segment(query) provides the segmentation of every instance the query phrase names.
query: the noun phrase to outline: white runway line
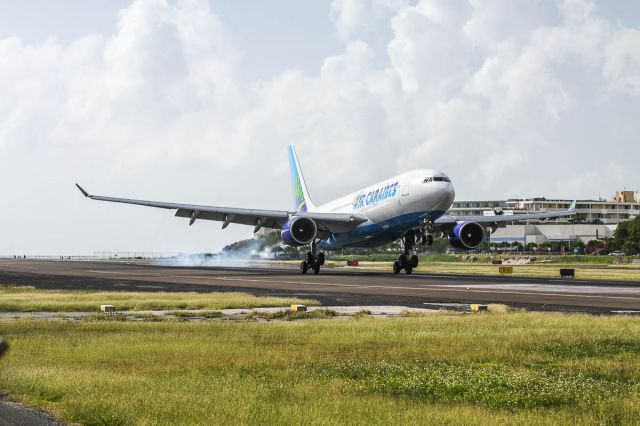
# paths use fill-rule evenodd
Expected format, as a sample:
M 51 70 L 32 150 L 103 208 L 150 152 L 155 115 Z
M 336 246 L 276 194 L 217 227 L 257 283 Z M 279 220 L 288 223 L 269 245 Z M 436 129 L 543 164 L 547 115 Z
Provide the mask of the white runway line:
M 638 289 L 638 297 L 611 296 L 604 294 L 581 294 L 562 290 L 556 293 L 549 291 L 549 285 L 521 284 L 512 283 L 508 284 L 469 284 L 463 288 L 459 285 L 423 285 L 418 287 L 410 286 L 361 285 L 357 284 L 333 283 L 255 279 L 186 275 L 164 276 L 164 278 L 181 278 L 204 279 L 220 281 L 249 282 L 253 283 L 288 284 L 311 286 L 324 286 L 354 288 L 371 288 L 434 291 L 444 291 L 468 293 L 491 293 L 521 295 L 531 295 L 561 297 L 573 297 L 599 299 L 636 300 L 640 301 L 640 289 Z M 126 272 L 89 270 L 90 272 L 127 275 L 145 276 L 153 278 L 160 278 L 155 275 Z M 605 292 L 614 289 L 623 291 L 629 289 L 618 287 L 601 287 L 591 286 L 591 289 L 601 289 Z M 535 287 L 540 288 L 541 291 L 515 291 L 521 286 L 526 287 L 530 290 Z M 565 286 L 559 286 L 572 290 L 585 288 Z M 636 291 L 631 291 L 630 295 L 635 295 Z M 506 291 L 500 288 L 505 287 Z
M 539 292 L 549 292 L 570 293 L 574 294 L 587 293 L 591 294 L 600 293 L 612 293 L 621 294 L 640 295 L 640 287 L 624 287 L 602 286 L 579 286 L 552 284 L 540 285 L 542 284 L 518 283 L 498 283 L 494 284 L 468 284 L 465 286 L 473 289 L 514 290 L 521 290 Z M 445 284 L 438 286 L 447 288 L 458 286 Z

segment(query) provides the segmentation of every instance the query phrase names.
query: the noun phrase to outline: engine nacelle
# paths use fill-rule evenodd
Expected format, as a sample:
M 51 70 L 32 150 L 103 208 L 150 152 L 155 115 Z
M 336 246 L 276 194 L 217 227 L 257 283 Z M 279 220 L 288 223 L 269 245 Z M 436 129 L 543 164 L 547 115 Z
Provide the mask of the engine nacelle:
M 316 238 L 317 232 L 317 226 L 314 220 L 307 217 L 293 217 L 283 225 L 281 232 L 281 237 L 283 242 L 291 246 L 300 246 L 310 244 Z
M 484 230 L 482 226 L 475 222 L 459 222 L 451 231 L 449 236 L 450 244 L 454 247 L 459 249 L 470 250 L 474 249 L 480 246 L 484 240 Z

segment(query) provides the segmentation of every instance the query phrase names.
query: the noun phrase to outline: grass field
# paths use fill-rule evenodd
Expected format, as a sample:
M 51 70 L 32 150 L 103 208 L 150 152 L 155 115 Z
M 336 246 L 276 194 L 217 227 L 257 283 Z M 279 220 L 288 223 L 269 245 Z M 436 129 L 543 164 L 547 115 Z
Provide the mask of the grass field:
M 522 257 L 535 258 L 553 264 L 582 264 L 601 265 L 625 263 L 631 262 L 640 258 L 639 256 L 601 256 L 585 255 L 551 254 L 542 253 L 536 254 L 508 253 L 498 253 L 488 254 L 484 253 L 476 254 L 455 254 L 433 253 L 425 253 L 419 255 L 421 260 L 425 262 L 462 262 L 470 256 L 475 257 L 477 262 L 482 263 L 490 263 L 494 259 L 502 259 Z M 392 262 L 398 258 L 399 253 L 390 253 L 381 254 L 371 254 L 351 255 L 337 254 L 329 256 L 330 260 L 341 261 L 346 261 L 352 259 L 358 259 L 366 261 L 379 261 Z
M 560 278 L 559 271 L 562 268 L 571 268 L 575 269 L 576 278 L 587 279 L 619 280 L 630 281 L 640 281 L 640 265 L 620 265 L 610 266 L 606 265 L 598 266 L 566 263 L 549 265 L 550 264 L 513 265 L 513 276 L 534 277 L 549 277 Z M 416 271 L 443 274 L 486 275 L 499 275 L 499 265 L 482 264 L 462 262 L 434 262 L 420 265 Z M 386 269 L 390 268 L 391 264 L 382 266 Z
M 576 278 L 633 281 L 640 281 L 640 264 L 630 264 L 592 263 L 574 260 L 579 256 L 562 257 L 565 262 L 561 262 L 557 259 L 547 263 L 536 263 L 525 265 L 504 265 L 513 267 L 513 276 L 530 277 L 554 277 L 559 278 L 559 269 L 564 268 L 572 268 L 576 270 Z M 428 256 L 420 257 L 419 267 L 414 271 L 438 274 L 485 275 L 499 275 L 499 265 L 494 265 L 480 261 L 476 262 L 467 262 L 461 261 L 459 256 L 446 260 L 441 260 L 441 256 Z M 361 260 L 357 268 L 346 266 L 346 261 L 339 261 L 329 258 L 327 264 L 332 263 L 338 268 L 391 271 L 393 261 L 373 260 Z M 288 264 L 296 264 L 300 261 L 287 261 Z M 607 256 L 591 256 L 591 258 L 604 258 Z
M 113 304 L 120 310 L 186 309 L 205 309 L 248 308 L 277 306 L 284 306 L 296 304 L 318 305 L 316 301 L 307 299 L 275 297 L 259 297 L 244 293 L 231 292 L 217 293 L 171 292 L 125 292 L 38 290 L 32 287 L 0 285 L 0 312 L 17 311 L 23 312 L 44 311 L 59 312 L 82 311 L 97 311 L 101 304 Z
M 252 321 L 195 323 L 175 321 L 153 322 L 54 321 L 16 320 L 0 321 L 0 334 L 8 338 L 12 349 L 0 363 L 0 389 L 7 391 L 11 398 L 48 409 L 65 421 L 96 425 L 141 424 L 435 424 L 638 424 L 640 417 L 640 317 L 515 312 L 470 314 L 444 312 L 423 316 L 386 319 L 363 316 L 337 321 L 329 319 L 259 322 Z

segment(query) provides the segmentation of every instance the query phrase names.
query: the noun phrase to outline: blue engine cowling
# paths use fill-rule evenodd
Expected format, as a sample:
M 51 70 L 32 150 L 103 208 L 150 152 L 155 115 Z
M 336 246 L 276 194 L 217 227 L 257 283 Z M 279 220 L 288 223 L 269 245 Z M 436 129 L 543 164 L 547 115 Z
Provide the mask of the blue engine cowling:
M 449 237 L 451 246 L 459 249 L 470 250 L 474 249 L 480 246 L 484 240 L 484 230 L 482 226 L 475 222 L 458 222 L 455 227 L 451 231 Z
M 281 231 L 281 238 L 283 242 L 291 246 L 300 246 L 310 244 L 315 238 L 317 234 L 317 226 L 314 220 L 307 217 L 292 217 L 289 221 L 284 224 Z

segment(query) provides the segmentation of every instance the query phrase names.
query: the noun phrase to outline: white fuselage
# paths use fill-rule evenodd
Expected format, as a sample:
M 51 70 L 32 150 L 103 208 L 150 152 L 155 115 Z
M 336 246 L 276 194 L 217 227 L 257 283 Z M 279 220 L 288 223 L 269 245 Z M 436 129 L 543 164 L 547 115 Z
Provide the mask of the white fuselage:
M 320 244 L 325 248 L 358 247 L 375 247 L 394 241 L 404 235 L 408 230 L 418 228 L 427 221 L 434 221 L 445 213 L 451 206 L 455 197 L 455 191 L 448 177 L 438 170 L 418 169 L 380 182 L 313 209 L 318 212 L 337 213 L 358 212 L 366 216 L 369 220 L 349 232 L 332 235 Z

